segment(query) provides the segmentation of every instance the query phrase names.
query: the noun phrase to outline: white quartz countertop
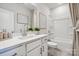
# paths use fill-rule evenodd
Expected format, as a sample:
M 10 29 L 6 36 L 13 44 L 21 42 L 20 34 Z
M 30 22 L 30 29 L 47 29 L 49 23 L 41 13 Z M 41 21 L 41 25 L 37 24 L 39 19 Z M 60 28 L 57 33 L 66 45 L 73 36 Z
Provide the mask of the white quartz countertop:
M 9 39 L 2 41 L 0 41 L 0 53 L 1 53 L 6 50 L 13 47 L 14 46 L 21 45 L 19 44 L 27 43 L 27 44 L 33 41 L 38 39 L 39 38 L 47 36 L 49 34 L 44 34 L 40 35 L 36 35 L 32 37 L 26 38 L 28 37 L 22 37 L 24 38 L 20 39 L 17 37 L 11 38 L 13 39 Z

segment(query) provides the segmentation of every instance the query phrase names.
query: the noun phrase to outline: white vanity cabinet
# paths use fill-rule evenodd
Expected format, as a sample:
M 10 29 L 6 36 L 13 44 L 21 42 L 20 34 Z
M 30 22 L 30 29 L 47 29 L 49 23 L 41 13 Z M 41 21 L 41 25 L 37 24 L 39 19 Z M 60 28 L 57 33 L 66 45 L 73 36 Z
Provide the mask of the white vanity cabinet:
M 48 50 L 47 41 L 47 37 L 42 37 L 44 38 L 40 38 L 36 41 L 32 42 L 28 44 L 27 45 L 27 56 L 47 56 L 48 54 Z
M 0 51 L 0 56 L 47 56 L 48 55 L 48 51 L 47 40 L 47 36 L 40 36 L 30 39 L 23 39 L 24 41 L 19 40 L 15 41 L 12 40 L 8 42 L 11 43 L 11 42 L 14 43 L 12 42 L 16 43 L 14 45 L 12 44 L 13 45 L 9 45 L 11 46 L 4 49 L 1 49 L 3 50 L 7 49 L 8 50 L 1 52 L 3 51 Z M 7 42 L 6 41 L 6 43 L 7 43 Z M 19 42 L 21 43 L 18 43 Z M 4 45 L 5 45 L 5 44 L 4 43 Z M 3 45 L 2 44 L 2 46 L 3 46 Z M 6 44 L 6 46 L 7 46 L 7 45 Z

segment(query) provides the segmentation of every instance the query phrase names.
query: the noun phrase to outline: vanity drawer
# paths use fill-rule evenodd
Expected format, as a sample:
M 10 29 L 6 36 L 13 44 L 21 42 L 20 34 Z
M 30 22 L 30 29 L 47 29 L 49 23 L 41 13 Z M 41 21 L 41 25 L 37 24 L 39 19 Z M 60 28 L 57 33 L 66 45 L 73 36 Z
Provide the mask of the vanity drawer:
M 1 54 L 0 55 L 1 56 L 12 56 L 16 55 L 16 49 L 15 49 L 8 51 Z
M 40 51 L 41 47 L 42 46 L 38 46 L 38 47 L 31 51 L 32 52 L 27 53 L 27 56 L 41 56 L 41 49 Z
M 37 46 L 41 45 L 41 40 L 36 40 L 38 41 L 34 41 L 32 42 L 27 44 L 27 52 L 31 51 L 31 50 L 36 48 Z

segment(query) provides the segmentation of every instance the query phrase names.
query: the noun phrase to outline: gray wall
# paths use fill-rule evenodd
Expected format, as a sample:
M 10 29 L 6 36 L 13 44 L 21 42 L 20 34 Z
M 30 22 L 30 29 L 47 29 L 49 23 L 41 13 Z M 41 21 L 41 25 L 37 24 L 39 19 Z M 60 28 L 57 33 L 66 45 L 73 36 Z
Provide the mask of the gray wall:
M 24 28 L 24 25 L 20 24 L 17 24 L 17 13 L 21 13 L 26 15 L 29 16 L 29 20 L 28 21 L 29 25 L 28 25 L 29 27 L 31 23 L 30 22 L 32 18 L 31 19 L 32 14 L 31 10 L 26 7 L 26 6 L 21 3 L 18 4 L 14 3 L 0 3 L 0 8 L 2 8 L 13 12 L 14 14 L 15 24 L 14 28 L 15 26 L 15 32 L 19 32 L 21 31 L 19 30 Z M 27 26 L 26 25 L 26 27 L 27 27 Z

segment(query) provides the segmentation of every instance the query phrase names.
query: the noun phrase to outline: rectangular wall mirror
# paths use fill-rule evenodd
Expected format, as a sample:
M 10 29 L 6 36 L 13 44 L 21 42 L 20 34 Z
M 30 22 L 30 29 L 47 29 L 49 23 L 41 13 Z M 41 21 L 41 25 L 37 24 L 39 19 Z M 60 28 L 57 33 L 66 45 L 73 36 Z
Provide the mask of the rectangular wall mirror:
M 27 20 L 30 18 L 26 15 L 19 13 L 17 15 L 17 23 L 22 24 L 27 24 L 29 22 Z
M 46 15 L 45 15 L 41 13 L 39 13 L 39 24 L 40 28 L 47 28 L 47 19 Z

